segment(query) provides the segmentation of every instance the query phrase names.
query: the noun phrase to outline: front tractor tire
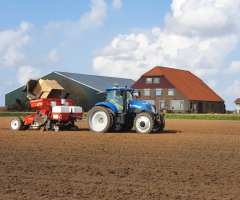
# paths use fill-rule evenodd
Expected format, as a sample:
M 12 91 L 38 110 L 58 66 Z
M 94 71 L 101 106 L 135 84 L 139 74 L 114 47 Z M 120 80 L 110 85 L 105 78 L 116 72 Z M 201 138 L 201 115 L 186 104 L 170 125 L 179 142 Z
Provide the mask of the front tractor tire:
M 159 118 L 155 119 L 154 124 L 153 133 L 158 133 L 162 132 L 165 126 L 165 120 L 164 115 L 160 115 Z
M 138 133 L 145 134 L 151 133 L 153 129 L 154 125 L 154 117 L 149 113 L 143 112 L 145 113 L 141 113 L 136 116 L 134 121 L 134 125 L 135 129 Z
M 111 127 L 112 127 L 113 123 L 113 118 L 111 114 L 108 110 L 107 108 L 100 106 L 95 106 L 97 107 L 93 107 L 89 112 L 87 120 L 88 124 L 89 127 L 91 131 L 99 133 L 104 133 L 108 132 Z
M 17 131 L 23 129 L 24 125 L 24 124 L 23 120 L 19 117 L 16 117 L 12 118 L 9 125 L 11 130 Z

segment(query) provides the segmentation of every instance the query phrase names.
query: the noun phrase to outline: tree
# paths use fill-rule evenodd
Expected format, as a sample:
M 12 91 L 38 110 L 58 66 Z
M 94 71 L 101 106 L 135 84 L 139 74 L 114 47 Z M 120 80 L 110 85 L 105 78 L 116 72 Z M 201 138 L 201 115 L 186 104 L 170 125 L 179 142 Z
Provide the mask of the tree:
M 22 100 L 18 98 L 16 98 L 15 101 L 15 103 L 11 105 L 8 105 L 7 108 L 8 111 L 33 111 L 33 109 L 32 109 L 28 99 L 26 98 L 23 100 Z
M 63 98 L 67 92 L 70 92 L 70 99 L 72 99 L 72 105 L 79 106 L 81 106 L 86 112 L 88 109 L 88 105 L 89 101 L 87 97 L 86 98 L 86 93 L 84 89 L 77 83 L 68 79 L 64 78 L 59 78 L 61 79 L 56 79 L 63 88 L 65 89 L 63 93 Z

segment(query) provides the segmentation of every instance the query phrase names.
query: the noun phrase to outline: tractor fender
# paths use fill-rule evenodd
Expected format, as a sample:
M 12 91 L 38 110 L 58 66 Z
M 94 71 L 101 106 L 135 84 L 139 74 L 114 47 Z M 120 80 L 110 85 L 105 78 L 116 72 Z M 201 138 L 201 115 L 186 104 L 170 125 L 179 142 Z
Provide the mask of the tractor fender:
M 98 102 L 100 103 L 96 103 L 95 106 L 102 106 L 110 108 L 113 112 L 117 114 L 118 113 L 117 109 L 115 105 L 109 102 Z

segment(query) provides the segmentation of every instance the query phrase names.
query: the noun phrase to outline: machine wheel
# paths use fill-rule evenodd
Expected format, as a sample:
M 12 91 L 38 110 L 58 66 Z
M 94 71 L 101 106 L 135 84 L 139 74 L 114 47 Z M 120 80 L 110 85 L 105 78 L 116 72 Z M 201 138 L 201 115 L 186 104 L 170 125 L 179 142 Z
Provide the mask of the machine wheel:
M 89 127 L 91 131 L 101 133 L 107 132 L 111 127 L 112 125 L 112 117 L 110 112 L 104 107 L 100 106 L 95 106 L 97 107 L 93 107 L 89 112 L 87 120 L 88 124 Z
M 78 126 L 75 126 L 74 124 L 73 129 L 75 131 L 79 130 L 78 129 Z
M 165 124 L 158 123 L 158 125 L 156 126 L 154 126 L 153 131 L 153 133 L 160 133 L 162 130 L 163 132 L 163 130 L 165 126 Z
M 133 127 L 133 124 L 127 124 L 129 125 L 125 125 L 125 130 L 123 131 L 127 132 L 131 131 Z
M 46 130 L 45 126 L 41 126 L 40 129 L 40 131 L 45 131 Z
M 120 132 L 128 132 L 133 128 L 133 124 L 126 124 L 124 125 L 117 125 L 115 131 Z
M 153 133 L 161 133 L 159 132 L 163 131 L 164 127 L 165 127 L 165 123 L 164 116 L 160 115 L 160 121 L 157 121 L 155 118 L 154 124 Z
M 145 113 L 141 113 L 136 116 L 134 122 L 134 126 L 137 132 L 143 134 L 147 134 L 151 132 L 152 132 L 154 125 L 154 120 L 152 115 L 148 113 L 144 112 Z
M 57 125 L 58 126 L 54 126 L 54 131 L 60 131 L 60 127 Z
M 24 125 L 23 128 L 23 130 L 29 129 L 29 125 Z
M 115 130 L 115 131 L 120 132 L 124 129 L 124 125 L 120 124 L 122 125 L 118 124 L 117 123 Z
M 165 124 L 160 124 L 160 127 L 159 132 L 163 131 L 163 130 L 165 126 Z
M 154 132 L 152 133 L 156 133 L 160 132 L 160 130 L 161 124 L 160 124 L 157 122 L 156 122 L 154 127 L 152 131 Z
M 111 116 L 112 120 L 111 118 L 112 124 L 109 130 L 107 131 L 110 132 L 115 132 L 116 126 L 116 114 L 109 108 L 106 109 L 110 112 Z
M 10 129 L 12 130 L 16 130 L 17 131 L 22 129 L 24 125 L 23 120 L 19 117 L 15 117 L 11 119 L 10 124 Z

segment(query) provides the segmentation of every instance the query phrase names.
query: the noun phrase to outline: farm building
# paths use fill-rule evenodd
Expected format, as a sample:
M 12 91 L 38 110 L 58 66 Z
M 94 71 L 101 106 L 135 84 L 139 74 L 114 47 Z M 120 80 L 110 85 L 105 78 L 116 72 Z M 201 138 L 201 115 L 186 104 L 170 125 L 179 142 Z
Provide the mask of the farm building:
M 237 98 L 234 102 L 236 105 L 236 113 L 239 114 L 240 114 L 240 98 Z
M 163 110 L 171 110 L 175 112 L 190 112 L 207 113 L 211 112 L 218 113 L 224 113 L 225 107 L 224 100 L 220 97 L 211 89 L 199 78 L 190 72 L 188 71 L 170 68 L 158 66 L 143 74 L 131 87 L 132 88 L 141 90 L 142 97 L 139 99 L 155 104 L 158 111 Z
M 114 86 L 114 82 L 120 84 L 118 85 L 123 87 L 127 85 L 127 86 L 131 86 L 135 81 L 131 79 L 119 78 L 102 76 L 90 75 L 73 73 L 65 72 L 54 71 L 42 77 L 39 78 L 44 79 L 53 79 L 57 81 L 64 87 L 66 92 L 71 89 L 72 85 L 72 84 L 76 84 L 80 86 L 84 91 L 86 99 L 88 100 L 87 107 L 85 110 L 86 111 L 90 109 L 96 103 L 103 100 L 103 94 L 95 95 L 98 93 L 105 90 L 106 87 L 109 87 Z M 23 91 L 24 86 L 22 86 L 18 88 L 5 94 L 5 106 L 7 106 L 13 104 L 17 98 L 22 100 L 27 98 L 26 97 L 26 93 L 21 92 Z M 71 94 L 69 98 L 72 98 L 72 94 Z M 29 80 L 26 80 L 26 84 L 27 82 Z

